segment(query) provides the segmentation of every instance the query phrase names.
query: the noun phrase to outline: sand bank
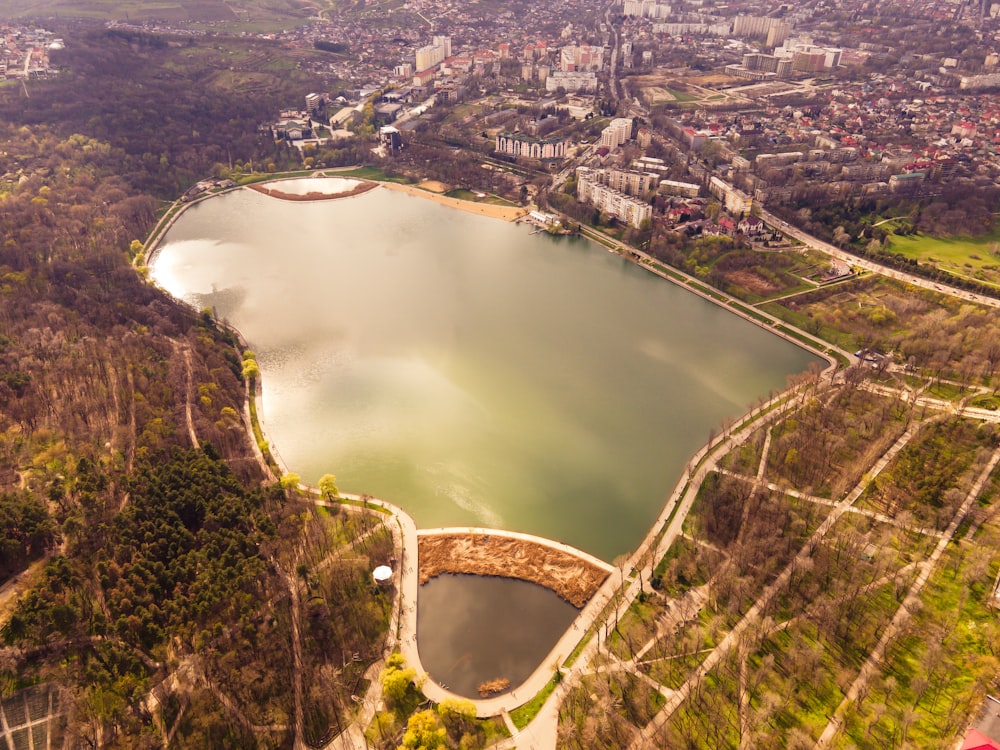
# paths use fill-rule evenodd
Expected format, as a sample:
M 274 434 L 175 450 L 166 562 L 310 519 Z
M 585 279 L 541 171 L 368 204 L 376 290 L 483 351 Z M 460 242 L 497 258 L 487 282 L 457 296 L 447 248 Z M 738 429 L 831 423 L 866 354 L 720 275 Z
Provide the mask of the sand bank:
M 513 221 L 528 213 L 528 209 L 514 206 L 503 206 L 459 199 L 446 196 L 427 191 L 416 186 L 388 182 L 380 184 L 387 188 L 434 201 L 440 204 L 472 213 L 479 214 L 507 221 Z

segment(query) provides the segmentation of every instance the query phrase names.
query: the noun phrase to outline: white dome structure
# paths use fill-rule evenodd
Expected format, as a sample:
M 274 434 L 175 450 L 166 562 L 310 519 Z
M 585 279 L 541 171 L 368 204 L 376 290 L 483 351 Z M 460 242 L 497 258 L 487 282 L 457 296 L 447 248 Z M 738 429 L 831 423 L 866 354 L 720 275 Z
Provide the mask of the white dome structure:
M 380 565 L 375 568 L 372 574 L 374 581 L 379 585 L 386 585 L 391 580 L 393 573 L 392 569 L 386 565 Z

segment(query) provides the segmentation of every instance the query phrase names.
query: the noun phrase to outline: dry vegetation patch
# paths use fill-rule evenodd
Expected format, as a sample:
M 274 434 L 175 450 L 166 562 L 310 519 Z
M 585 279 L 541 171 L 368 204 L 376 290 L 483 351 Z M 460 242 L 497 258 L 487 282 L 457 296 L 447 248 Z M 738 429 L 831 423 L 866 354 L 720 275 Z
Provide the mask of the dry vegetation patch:
M 782 287 L 752 270 L 745 270 L 734 271 L 726 273 L 725 276 L 730 283 L 746 290 L 750 293 L 762 297 L 766 297 L 781 291 Z
M 448 192 L 452 188 L 441 181 L 433 180 L 424 180 L 416 186 L 420 188 L 436 194 L 443 194 Z
M 283 200 L 296 201 L 311 201 L 336 199 L 350 197 L 364 193 L 376 187 L 379 183 L 364 181 L 359 183 L 349 190 L 335 193 L 330 193 L 315 191 L 303 194 L 288 193 L 276 188 L 258 184 L 250 185 L 251 189 L 269 196 Z
M 418 545 L 419 572 L 421 585 L 443 573 L 459 573 L 496 576 L 526 580 L 548 588 L 578 608 L 586 603 L 608 576 L 607 571 L 572 554 L 528 540 L 497 535 L 468 533 L 420 535 Z

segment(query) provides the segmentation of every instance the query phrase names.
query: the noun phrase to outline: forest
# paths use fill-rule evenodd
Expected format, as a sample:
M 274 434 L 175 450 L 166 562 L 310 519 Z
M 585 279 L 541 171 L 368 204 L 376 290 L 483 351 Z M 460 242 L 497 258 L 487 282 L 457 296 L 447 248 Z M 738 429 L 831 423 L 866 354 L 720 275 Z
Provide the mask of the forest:
M 178 45 L 145 35 L 76 27 L 63 32 L 73 40 L 59 61 L 63 73 L 49 81 L 32 83 L 29 99 L 20 87 L 0 88 L 0 438 L 0 577 L 29 583 L 26 596 L 1 599 L 0 696 L 31 686 L 56 686 L 64 716 L 56 743 L 111 747 L 240 745 L 291 746 L 298 738 L 315 745 L 339 731 L 368 665 L 380 658 L 388 615 L 386 598 L 372 587 L 367 571 L 391 555 L 391 539 L 369 515 L 320 509 L 279 487 L 249 441 L 242 343 L 209 315 L 189 310 L 147 284 L 131 261 L 166 204 L 198 179 L 252 161 L 286 167 L 296 161 L 256 129 L 285 96 L 298 95 L 302 82 L 267 71 L 275 51 L 265 48 L 249 60 L 274 80 L 253 96 L 217 76 L 219 58 L 249 54 L 250 46 L 238 41 Z

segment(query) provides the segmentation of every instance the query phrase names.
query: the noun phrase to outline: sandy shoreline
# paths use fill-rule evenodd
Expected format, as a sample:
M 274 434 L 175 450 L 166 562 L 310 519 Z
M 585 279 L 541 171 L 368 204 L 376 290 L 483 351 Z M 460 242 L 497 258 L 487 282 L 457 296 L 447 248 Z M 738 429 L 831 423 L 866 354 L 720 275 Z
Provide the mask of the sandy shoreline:
M 498 205 L 464 200 L 433 193 L 415 186 L 389 182 L 384 182 L 380 185 L 386 188 L 433 201 L 449 207 L 506 221 L 513 221 L 528 213 L 528 209 L 519 207 Z

